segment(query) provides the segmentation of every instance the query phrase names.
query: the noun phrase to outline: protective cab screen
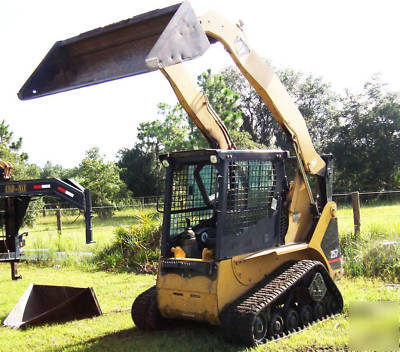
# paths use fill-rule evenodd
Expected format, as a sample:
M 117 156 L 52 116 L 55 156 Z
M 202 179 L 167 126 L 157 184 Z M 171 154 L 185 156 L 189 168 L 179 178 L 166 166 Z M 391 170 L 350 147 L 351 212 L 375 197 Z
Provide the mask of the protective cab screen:
M 193 227 L 197 225 L 202 221 L 211 219 L 213 217 L 218 195 L 217 186 L 217 171 L 212 165 L 206 164 L 199 164 L 195 165 L 177 165 L 173 171 L 172 184 L 171 214 L 170 223 L 170 237 L 174 237 L 182 233 L 188 226 Z
M 271 161 L 261 161 L 255 160 L 253 161 L 239 161 L 230 163 L 228 167 L 229 173 L 227 208 L 224 233 L 231 234 L 239 236 L 251 226 L 257 223 L 260 219 L 271 216 L 277 205 L 274 199 L 274 194 L 276 183 L 276 177 L 275 170 Z
M 222 230 L 221 244 L 218 254 L 218 258 L 228 258 L 233 256 L 273 247 L 279 242 L 279 231 L 277 227 L 277 221 L 282 203 L 279 195 L 280 189 L 280 185 L 277 167 L 278 164 L 269 160 L 236 160 L 234 161 L 228 161 L 226 207 L 226 211 L 221 222 Z

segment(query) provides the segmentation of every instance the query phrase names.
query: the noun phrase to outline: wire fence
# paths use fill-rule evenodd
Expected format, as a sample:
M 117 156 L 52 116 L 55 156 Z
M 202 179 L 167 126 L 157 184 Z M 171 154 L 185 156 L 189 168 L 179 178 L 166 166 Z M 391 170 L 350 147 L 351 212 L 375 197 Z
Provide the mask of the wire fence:
M 392 191 L 359 192 L 360 205 L 363 206 L 369 205 L 373 206 L 382 204 L 383 205 L 396 203 L 400 203 L 400 190 L 394 190 Z M 131 202 L 127 204 L 105 205 L 93 206 L 94 213 L 98 210 L 105 209 L 123 210 L 129 208 L 137 208 L 156 207 L 158 203 L 159 208 L 162 208 L 163 197 L 159 196 L 146 196 L 144 197 L 139 197 L 131 198 Z M 75 208 L 66 204 L 58 203 L 45 203 L 42 210 L 45 213 L 59 210 L 66 211 L 80 210 Z M 352 206 L 352 196 L 353 192 L 348 193 L 339 193 L 333 194 L 333 200 L 337 203 L 339 207 L 344 206 Z M 29 209 L 28 212 L 38 212 L 38 209 Z
M 400 235 L 400 207 L 395 206 L 400 204 L 400 191 L 394 190 L 392 191 L 359 192 L 344 193 L 337 193 L 333 195 L 333 200 L 337 203 L 339 211 L 338 216 L 340 226 L 343 231 L 359 231 L 362 223 L 365 230 L 368 226 L 377 224 L 393 230 Z M 122 212 L 135 209 L 140 210 L 148 208 L 154 208 L 163 209 L 163 198 L 156 196 L 148 196 L 132 198 L 129 204 L 106 205 L 94 206 L 93 211 L 101 217 L 102 213 L 107 212 L 109 217 L 130 217 L 130 213 L 125 214 Z M 58 230 L 61 231 L 63 220 L 67 224 L 75 223 L 82 216 L 82 211 L 76 208 L 60 203 L 46 203 L 42 208 L 38 207 L 28 210 L 28 212 L 35 212 L 35 216 L 49 217 L 54 219 L 54 223 L 57 223 Z M 357 193 L 357 202 L 355 206 L 353 196 Z M 391 208 L 390 205 L 396 205 Z
M 131 203 L 127 204 L 119 204 L 105 205 L 93 206 L 92 208 L 94 212 L 103 209 L 107 209 L 120 210 L 128 208 L 137 208 L 156 207 L 158 203 L 162 202 L 162 196 L 147 196 L 145 197 L 139 197 L 131 198 Z M 42 211 L 44 215 L 48 212 L 51 212 L 59 210 L 66 211 L 78 211 L 78 208 L 61 203 L 45 203 L 41 209 L 28 209 L 27 212 L 35 212 Z
M 400 191 L 395 190 L 391 191 L 360 192 L 344 193 L 338 193 L 334 195 L 333 200 L 337 203 L 339 212 L 338 211 L 339 229 L 341 233 L 353 233 L 358 234 L 362 232 L 369 233 L 374 238 L 381 236 L 388 238 L 399 238 L 400 234 Z
M 363 192 L 358 192 L 361 206 L 374 206 L 391 204 L 400 203 L 400 190 L 393 190 L 391 191 L 385 191 Z M 352 205 L 352 195 L 354 192 L 348 193 L 337 193 L 333 195 L 333 200 L 337 203 L 339 207 L 344 206 L 348 206 Z

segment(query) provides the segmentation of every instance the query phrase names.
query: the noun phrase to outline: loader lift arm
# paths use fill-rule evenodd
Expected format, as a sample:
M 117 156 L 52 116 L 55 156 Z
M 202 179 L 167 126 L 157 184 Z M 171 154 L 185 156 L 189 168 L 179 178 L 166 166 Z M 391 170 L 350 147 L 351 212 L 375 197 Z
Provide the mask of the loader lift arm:
M 160 69 L 170 82 L 181 104 L 206 138 L 212 148 L 231 149 L 235 147 L 225 127 L 183 68 L 183 62 L 199 57 L 216 41 L 221 42 L 245 77 L 258 93 L 272 113 L 274 117 L 291 139 L 298 163 L 298 171 L 290 194 L 289 219 L 289 229 L 285 242 L 304 241 L 304 234 L 309 233 L 321 209 L 315 201 L 307 177 L 307 173 L 325 180 L 327 173 L 326 163 L 316 152 L 307 129 L 304 119 L 277 76 L 258 54 L 251 49 L 242 30 L 217 14 L 210 12 L 198 19 L 188 1 L 162 9 L 152 11 L 112 25 L 90 31 L 69 39 L 57 42 L 21 89 L 18 95 L 21 100 L 34 98 L 152 71 Z M 322 194 L 323 200 L 330 197 L 326 194 Z
M 217 139 L 220 148 L 235 148 L 222 124 L 215 120 L 213 113 L 206 113 L 199 110 L 201 105 L 199 97 L 192 93 L 192 85 L 178 83 L 183 79 L 188 82 L 183 69 L 179 64 L 202 55 L 209 47 L 211 42 L 219 41 L 223 44 L 235 63 L 266 104 L 279 124 L 288 132 L 303 163 L 306 172 L 315 175 L 325 176 L 325 162 L 315 151 L 304 120 L 302 116 L 276 75 L 258 54 L 251 49 L 242 30 L 214 12 L 209 12 L 198 19 L 188 1 L 165 8 L 149 12 L 118 23 L 94 30 L 66 40 L 57 42 L 42 62 L 21 89 L 18 95 L 21 100 L 34 98 L 107 81 L 160 69 L 170 82 L 182 105 L 207 139 L 211 146 L 215 147 Z
M 277 76 L 265 61 L 250 47 L 244 34 L 240 26 L 234 25 L 218 14 L 214 12 L 209 12 L 200 18 L 201 25 L 208 37 L 221 42 L 237 66 L 244 76 L 255 89 L 269 109 L 277 122 L 282 126 L 283 130 L 288 132 L 303 162 L 306 172 L 310 174 L 324 176 L 325 174 L 325 163 L 315 150 L 304 119 L 300 112 L 290 97 L 287 91 Z
M 204 93 L 201 92 L 185 68 L 183 63 L 170 66 L 166 67 L 160 69 L 171 85 L 180 103 L 191 119 L 199 129 L 209 144 L 212 149 L 237 149 L 228 132 L 226 127 L 212 107 Z

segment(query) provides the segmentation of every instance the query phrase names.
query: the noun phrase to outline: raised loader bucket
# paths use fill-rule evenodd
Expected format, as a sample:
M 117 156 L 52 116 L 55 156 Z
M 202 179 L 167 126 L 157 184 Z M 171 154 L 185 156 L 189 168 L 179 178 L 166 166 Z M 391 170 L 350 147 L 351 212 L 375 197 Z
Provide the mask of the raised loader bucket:
M 3 325 L 16 329 L 31 326 L 44 324 L 48 323 L 63 322 L 79 319 L 88 318 L 101 315 L 102 313 L 94 292 L 92 288 L 83 288 L 63 286 L 59 286 L 37 285 L 31 284 L 22 296 L 11 312 L 4 321 Z
M 121 22 L 87 32 L 66 40 L 56 42 L 47 55 L 18 93 L 19 98 L 23 100 L 30 99 L 103 82 L 147 72 L 163 67 L 176 64 L 202 55 L 208 48 L 210 44 L 193 10 L 187 1 L 176 5 L 142 14 Z

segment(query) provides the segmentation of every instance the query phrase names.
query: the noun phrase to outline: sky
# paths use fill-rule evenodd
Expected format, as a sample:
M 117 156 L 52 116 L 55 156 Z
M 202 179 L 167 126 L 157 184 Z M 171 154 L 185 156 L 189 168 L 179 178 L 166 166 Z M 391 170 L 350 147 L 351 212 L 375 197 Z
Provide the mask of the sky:
M 0 7 L 0 119 L 5 119 L 16 136 L 23 136 L 23 150 L 28 153 L 30 162 L 43 166 L 47 161 L 67 167 L 77 166 L 87 150 L 97 145 L 108 160 L 114 160 L 119 149 L 134 147 L 137 126 L 141 122 L 157 118 L 157 103 L 162 102 L 173 104 L 177 101 L 171 87 L 159 71 L 28 101 L 19 101 L 16 95 L 18 91 L 49 50 L 55 41 L 69 38 L 83 32 L 128 18 L 158 8 L 169 6 L 177 1 L 152 0 L 140 1 L 71 0 L 67 1 L 41 0 L 0 0 Z M 234 23 L 241 19 L 244 23 L 244 28 L 252 48 L 278 68 L 290 68 L 321 77 L 340 93 L 347 89 L 357 92 L 373 74 L 380 73 L 389 90 L 400 92 L 400 70 L 399 25 L 400 1 L 394 0 L 369 1 L 349 0 L 324 1 L 318 0 L 282 0 L 276 1 L 192 0 L 191 4 L 198 16 L 209 10 L 215 10 Z M 209 67 L 215 73 L 232 63 L 230 57 L 225 53 L 221 45 L 214 45 L 204 56 L 189 63 L 188 67 L 194 78 Z

